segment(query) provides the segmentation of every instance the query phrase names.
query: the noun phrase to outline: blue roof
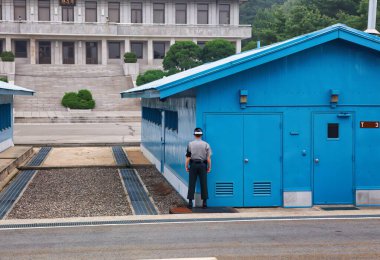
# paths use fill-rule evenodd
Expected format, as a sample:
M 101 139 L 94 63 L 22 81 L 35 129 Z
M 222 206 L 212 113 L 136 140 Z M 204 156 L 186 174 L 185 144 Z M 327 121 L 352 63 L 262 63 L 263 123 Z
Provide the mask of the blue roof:
M 338 24 L 307 34 L 260 48 L 244 52 L 210 63 L 205 64 L 171 76 L 163 78 L 135 88 L 130 89 L 121 93 L 121 98 L 165 98 L 209 82 L 240 72 L 304 50 L 336 39 L 342 39 L 369 48 L 380 51 L 380 37 L 375 36 L 352 28 L 342 24 Z
M 0 81 L 0 95 L 33 95 L 35 92 L 32 90 L 14 85 L 6 82 Z

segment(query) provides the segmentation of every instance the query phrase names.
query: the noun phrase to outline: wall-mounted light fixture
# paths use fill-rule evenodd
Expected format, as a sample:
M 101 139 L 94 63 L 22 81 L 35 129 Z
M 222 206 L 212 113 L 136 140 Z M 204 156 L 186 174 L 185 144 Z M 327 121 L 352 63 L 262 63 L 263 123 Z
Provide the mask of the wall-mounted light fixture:
M 246 108 L 246 107 L 248 100 L 248 90 L 240 90 L 240 104 L 241 108 Z
M 331 97 L 330 98 L 330 103 L 332 108 L 335 108 L 337 106 L 339 99 L 339 94 L 340 94 L 339 90 L 330 90 Z

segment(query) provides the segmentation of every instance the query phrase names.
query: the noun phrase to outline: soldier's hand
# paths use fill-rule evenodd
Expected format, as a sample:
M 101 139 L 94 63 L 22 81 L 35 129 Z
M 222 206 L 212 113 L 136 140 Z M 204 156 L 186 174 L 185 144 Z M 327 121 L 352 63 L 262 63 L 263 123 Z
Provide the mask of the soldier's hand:
M 211 168 L 208 168 L 207 171 L 207 173 L 210 173 L 211 172 Z
M 186 168 L 186 172 L 189 172 L 189 168 L 188 167 L 184 167 Z

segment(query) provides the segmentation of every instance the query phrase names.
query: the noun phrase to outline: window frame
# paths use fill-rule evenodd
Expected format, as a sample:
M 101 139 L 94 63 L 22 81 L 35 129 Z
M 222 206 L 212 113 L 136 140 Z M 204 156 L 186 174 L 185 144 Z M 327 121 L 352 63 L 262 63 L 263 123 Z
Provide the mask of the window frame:
M 51 19 L 51 15 L 50 8 L 51 10 L 50 0 L 38 0 L 38 21 L 50 21 Z M 41 16 L 42 10 L 48 11 L 47 12 L 47 19 L 42 18 Z
M 117 41 L 108 41 L 107 43 L 108 47 L 107 45 L 108 49 L 108 59 L 121 59 L 121 42 Z M 112 44 L 118 44 L 118 49 L 117 47 L 118 53 L 119 54 L 115 56 L 117 57 L 111 57 L 110 54 L 111 54 L 110 47 Z
M 97 23 L 98 21 L 98 6 L 97 1 L 85 1 L 85 22 L 88 23 Z M 94 20 L 90 19 L 91 18 L 93 17 L 89 16 L 94 14 L 91 12 L 95 12 Z M 92 6 L 93 5 L 95 6 Z
M 165 8 L 165 3 L 153 3 L 153 23 L 156 24 L 165 24 L 165 12 L 166 6 Z M 160 16 L 157 18 L 156 14 Z M 159 7 L 161 8 L 156 8 Z M 156 20 L 157 19 L 159 20 Z
M 120 2 L 108 2 L 108 18 L 109 22 L 118 23 L 120 23 L 121 14 L 120 11 Z M 110 13 L 113 13 L 109 11 L 115 11 L 117 11 L 117 19 L 111 19 Z M 117 5 L 117 9 L 116 7 Z
M 63 41 L 62 44 L 62 64 L 75 64 L 75 42 L 73 41 Z M 73 47 L 73 57 L 72 57 L 73 62 L 65 62 L 65 57 L 64 53 L 65 45 L 68 44 L 72 45 L 67 47 Z M 69 56 L 67 59 L 67 60 L 71 59 Z
M 176 3 L 175 6 L 175 23 L 178 24 L 187 24 L 187 3 Z M 183 13 L 184 11 L 184 23 L 177 21 L 180 20 L 176 18 L 178 18 L 177 14 L 179 13 Z M 180 6 L 185 6 L 184 10 L 178 10 L 177 7 Z
M 205 3 L 198 3 L 197 6 L 197 24 L 209 24 L 209 4 Z M 207 14 L 207 18 L 205 23 L 200 23 L 200 15 L 204 14 L 205 13 Z M 208 8 L 204 10 L 202 10 L 200 8 L 201 6 L 205 6 Z
M 141 2 L 131 2 L 131 23 L 138 24 L 144 23 L 143 22 L 143 3 Z M 134 5 L 139 5 L 139 7 L 138 9 L 134 8 Z M 135 18 L 137 19 L 134 19 Z M 134 21 L 135 20 L 137 21 Z
M 166 52 L 166 42 L 159 41 L 155 41 L 154 43 L 153 41 L 153 58 L 156 59 L 164 59 Z M 163 46 L 163 55 L 156 55 L 155 46 L 158 46 L 161 45 Z
M 28 41 L 26 40 L 16 40 L 14 41 L 15 53 L 15 58 L 28 58 Z M 25 43 L 25 52 L 22 52 L 17 51 L 17 43 L 22 43 L 20 42 Z M 24 55 L 20 55 L 20 54 L 24 54 L 25 53 L 25 57 Z
M 61 20 L 64 22 L 73 22 L 75 21 L 74 6 L 61 6 L 61 10 L 62 14 Z M 67 18 L 70 18 L 65 20 L 64 19 L 64 14 L 65 10 L 67 13 Z M 73 13 L 68 13 L 71 12 Z
M 23 21 L 27 20 L 27 11 L 26 13 L 27 5 L 26 0 L 14 0 L 13 6 L 14 8 L 14 19 L 15 21 L 19 20 Z M 21 9 L 21 12 L 19 13 L 22 13 L 21 19 L 17 18 L 21 15 L 17 16 L 16 13 L 18 9 Z M 23 3 L 21 6 L 21 2 Z
M 130 43 L 131 51 L 132 52 L 136 54 L 137 59 L 144 59 L 144 43 L 142 42 L 136 41 L 138 42 L 132 42 Z M 135 48 L 132 46 L 136 45 L 135 46 L 137 45 L 141 45 L 141 55 L 138 54 L 140 53 L 136 53 L 133 49 Z
M 223 4 L 219 4 L 219 24 L 222 25 L 230 25 L 231 23 L 231 8 L 230 4 L 224 3 Z M 227 21 L 222 23 L 221 20 L 222 14 L 223 14 L 226 13 L 228 14 L 227 17 L 228 20 Z M 222 5 L 223 6 L 228 6 L 228 10 L 221 10 Z

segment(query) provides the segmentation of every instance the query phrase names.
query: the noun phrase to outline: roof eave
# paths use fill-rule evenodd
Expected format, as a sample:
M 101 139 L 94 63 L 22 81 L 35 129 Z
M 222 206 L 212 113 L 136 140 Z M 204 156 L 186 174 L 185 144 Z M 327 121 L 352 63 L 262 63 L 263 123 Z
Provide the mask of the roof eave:
M 160 98 L 160 94 L 157 90 L 149 89 L 151 90 L 147 90 L 136 92 L 121 92 L 121 98 Z
M 4 89 L 0 89 L 0 95 L 20 95 L 29 96 L 33 96 L 35 92 L 34 91 L 20 90 L 12 90 Z

